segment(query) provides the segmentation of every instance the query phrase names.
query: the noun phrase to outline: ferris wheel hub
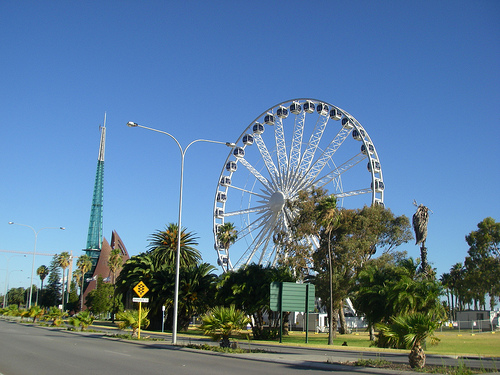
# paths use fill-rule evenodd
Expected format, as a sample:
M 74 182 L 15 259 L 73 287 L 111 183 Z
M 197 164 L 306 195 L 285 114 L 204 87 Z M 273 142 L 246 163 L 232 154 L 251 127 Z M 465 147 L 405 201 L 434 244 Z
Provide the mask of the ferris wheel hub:
M 279 191 L 273 193 L 270 198 L 268 204 L 271 210 L 275 213 L 277 213 L 282 210 L 285 204 L 285 198 L 283 193 Z

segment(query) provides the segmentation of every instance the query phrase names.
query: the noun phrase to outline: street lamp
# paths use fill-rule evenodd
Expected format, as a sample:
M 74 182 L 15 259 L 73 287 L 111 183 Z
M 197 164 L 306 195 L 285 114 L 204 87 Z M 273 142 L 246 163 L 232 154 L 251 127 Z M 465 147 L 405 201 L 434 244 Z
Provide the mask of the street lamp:
M 19 256 L 26 257 L 26 255 L 13 255 L 9 257 L 5 257 L 7 258 L 6 273 L 6 275 L 5 290 L 3 302 L 3 308 L 7 307 L 6 306 L 6 297 L 8 290 L 9 271 L 9 263 L 11 258 L 14 257 Z M 21 270 L 14 270 L 17 271 L 23 271 Z M 10 271 L 13 272 L 15 271 Z
M 10 273 L 15 272 L 21 272 L 24 270 L 12 270 L 11 272 L 7 271 L 6 280 L 5 294 L 4 295 L 3 305 L 4 309 L 6 307 L 6 303 L 8 303 L 8 297 L 7 299 L 8 291 L 8 282 L 10 275 Z
M 34 249 L 33 253 L 32 266 L 30 282 L 30 288 L 29 299 L 28 303 L 27 308 L 31 308 L 32 293 L 33 285 L 33 281 L 35 262 L 35 258 L 37 242 L 37 237 L 39 232 L 45 229 L 56 229 L 65 230 L 65 228 L 63 227 L 44 227 L 37 231 L 31 226 L 23 224 L 11 222 L 7 224 L 14 225 L 12 224 L 23 226 L 30 228 L 33 232 L 35 236 Z
M 200 139 L 195 140 L 188 144 L 183 150 L 178 140 L 174 136 L 169 133 L 140 125 L 134 122 L 128 122 L 127 127 L 138 127 L 164 134 L 172 138 L 176 143 L 181 154 L 180 190 L 179 197 L 178 227 L 177 245 L 176 254 L 176 273 L 175 280 L 174 301 L 173 322 L 172 343 L 176 345 L 177 339 L 177 330 L 178 308 L 179 281 L 180 259 L 181 228 L 182 212 L 183 180 L 185 154 L 188 148 L 193 144 L 197 142 L 206 142 L 210 143 L 223 144 L 229 147 L 233 148 L 236 146 L 234 143 Z

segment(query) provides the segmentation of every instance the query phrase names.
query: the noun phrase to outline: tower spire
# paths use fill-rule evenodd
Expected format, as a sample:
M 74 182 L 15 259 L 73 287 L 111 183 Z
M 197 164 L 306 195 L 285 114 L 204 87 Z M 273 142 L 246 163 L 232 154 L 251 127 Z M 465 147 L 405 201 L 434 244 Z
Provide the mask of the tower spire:
M 105 140 L 106 138 L 106 114 L 105 112 L 103 126 L 100 126 L 100 133 L 101 131 L 97 168 L 94 187 L 89 226 L 87 240 L 87 244 L 85 250 L 87 254 L 91 257 L 93 265 L 91 272 L 93 272 L 99 256 L 102 244 L 103 236 L 103 191 L 104 169 Z

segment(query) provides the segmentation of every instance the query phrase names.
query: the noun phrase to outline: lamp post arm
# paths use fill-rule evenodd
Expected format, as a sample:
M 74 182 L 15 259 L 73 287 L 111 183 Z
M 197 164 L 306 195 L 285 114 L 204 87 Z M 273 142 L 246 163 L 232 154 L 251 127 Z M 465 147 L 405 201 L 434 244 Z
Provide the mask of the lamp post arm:
M 31 306 L 32 295 L 33 285 L 34 270 L 35 264 L 35 259 L 37 243 L 37 237 L 40 232 L 41 231 L 45 229 L 59 229 L 63 230 L 66 228 L 62 227 L 44 227 L 37 231 L 31 226 L 29 225 L 18 223 L 13 222 L 9 222 L 10 225 L 14 224 L 17 225 L 24 226 L 30 228 L 33 232 L 35 236 L 34 247 L 32 263 L 32 268 L 31 272 L 30 285 L 29 299 L 27 305 L 29 309 Z M 64 295 L 63 298 L 64 300 Z
M 236 147 L 234 143 L 202 139 L 198 139 L 191 142 L 183 149 L 178 140 L 174 136 L 169 133 L 156 129 L 140 125 L 134 122 L 128 122 L 126 126 L 133 127 L 139 127 L 159 133 L 167 135 L 175 141 L 181 153 L 181 166 L 180 177 L 179 198 L 178 227 L 176 253 L 176 274 L 175 278 L 174 301 L 173 317 L 172 338 L 172 342 L 175 346 L 177 339 L 178 309 L 180 262 L 180 255 L 182 227 L 182 215 L 183 193 L 183 186 L 184 168 L 185 154 L 191 145 L 198 142 L 205 142 L 209 143 L 222 144 L 232 148 Z

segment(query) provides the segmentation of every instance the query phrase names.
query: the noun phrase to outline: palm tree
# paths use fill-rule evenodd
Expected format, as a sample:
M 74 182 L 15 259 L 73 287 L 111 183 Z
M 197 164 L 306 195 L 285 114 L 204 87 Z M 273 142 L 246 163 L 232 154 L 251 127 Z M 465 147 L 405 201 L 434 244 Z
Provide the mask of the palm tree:
M 56 306 L 52 306 L 47 313 L 44 318 L 46 320 L 52 320 L 52 326 L 59 326 L 61 325 L 66 314 L 57 307 Z
M 116 248 L 111 251 L 108 261 L 108 266 L 112 275 L 113 291 L 113 298 L 112 319 L 113 324 L 114 322 L 116 310 L 116 276 L 119 271 L 123 265 L 123 257 L 120 249 Z
M 79 271 L 80 283 L 80 310 L 83 310 L 83 296 L 84 278 L 86 273 L 90 270 L 92 266 L 92 262 L 90 256 L 86 254 L 84 254 L 79 257 L 76 264 Z
M 39 306 L 35 305 L 30 307 L 27 313 L 29 317 L 33 319 L 33 323 L 35 323 L 37 319 L 41 317 L 44 313 L 46 311 Z
M 36 272 L 39 277 L 40 277 L 41 283 L 41 287 L 40 289 L 42 294 L 43 292 L 43 284 L 44 280 L 46 277 L 50 272 L 49 268 L 47 266 L 43 265 L 39 267 L 38 268 Z M 37 299 L 37 303 L 38 305 L 38 301 Z
M 431 343 L 435 343 L 440 340 L 434 336 L 434 332 L 440 327 L 441 323 L 436 321 L 433 315 L 427 313 L 417 312 L 417 313 L 401 315 L 393 318 L 391 324 L 378 324 L 377 327 L 380 330 L 379 339 L 385 341 L 390 347 L 411 349 L 409 356 L 409 363 L 411 368 L 423 368 L 425 365 L 425 354 L 422 346 L 428 337 L 431 341 Z
M 243 311 L 236 309 L 234 304 L 229 307 L 219 306 L 215 307 L 208 313 L 202 317 L 202 324 L 200 327 L 204 332 L 207 335 L 211 336 L 214 341 L 221 340 L 219 345 L 223 348 L 230 348 L 230 343 L 229 338 L 232 333 L 237 330 L 244 329 L 250 320 Z
M 57 256 L 57 263 L 62 269 L 63 270 L 62 275 L 62 305 L 63 309 L 62 309 L 64 312 L 65 298 L 65 272 L 66 268 L 70 265 L 71 259 L 71 255 L 67 252 L 63 252 Z
M 153 257 L 157 266 L 167 264 L 172 266 L 175 265 L 176 260 L 177 248 L 178 228 L 177 224 L 170 223 L 164 231 L 158 231 L 150 236 L 149 252 Z M 190 232 L 186 232 L 183 228 L 181 232 L 180 257 L 180 267 L 186 267 L 190 265 L 198 263 L 201 259 L 201 254 L 194 246 L 198 245 L 195 238 L 194 234 Z
M 90 311 L 86 310 L 87 311 L 80 311 L 78 314 L 71 317 L 68 319 L 69 324 L 76 328 L 81 327 L 81 331 L 83 331 L 89 326 L 93 324 L 94 318 Z
M 237 230 L 232 222 L 227 222 L 220 226 L 217 231 L 217 239 L 219 243 L 220 247 L 228 251 L 230 246 L 237 240 L 238 236 Z
M 149 326 L 150 322 L 148 318 L 149 309 L 141 308 L 141 321 L 139 325 L 139 310 L 132 310 L 124 311 L 118 314 L 117 319 L 121 321 L 118 325 L 119 329 L 123 330 L 129 327 L 132 328 L 132 337 L 137 337 L 138 335 L 137 330 L 138 332 L 139 327 L 147 328 Z

